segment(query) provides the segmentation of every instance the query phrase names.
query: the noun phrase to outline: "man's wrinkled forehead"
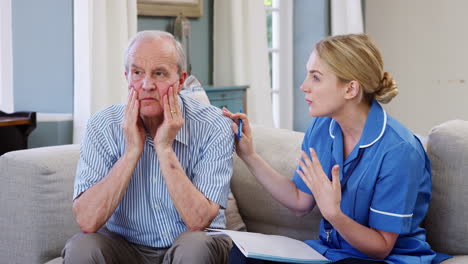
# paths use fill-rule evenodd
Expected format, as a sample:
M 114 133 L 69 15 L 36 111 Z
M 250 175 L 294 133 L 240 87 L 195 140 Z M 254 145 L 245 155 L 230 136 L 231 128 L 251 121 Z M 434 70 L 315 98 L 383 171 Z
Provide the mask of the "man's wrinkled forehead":
M 144 69 L 151 68 L 151 69 L 162 68 L 172 69 L 176 71 L 177 71 L 177 64 L 176 59 L 172 56 L 162 56 L 164 55 L 156 56 L 139 56 L 138 54 L 134 53 L 130 53 L 128 56 L 130 67 L 136 67 Z

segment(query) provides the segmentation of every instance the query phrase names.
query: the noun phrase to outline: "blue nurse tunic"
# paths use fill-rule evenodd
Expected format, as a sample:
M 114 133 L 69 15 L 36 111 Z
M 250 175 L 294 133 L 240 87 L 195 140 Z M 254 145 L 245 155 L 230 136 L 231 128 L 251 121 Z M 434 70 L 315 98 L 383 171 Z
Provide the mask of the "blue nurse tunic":
M 340 179 L 343 184 L 343 175 L 349 176 L 342 190 L 341 210 L 349 217 L 362 225 L 399 234 L 398 238 L 389 256 L 384 260 L 388 263 L 416 263 L 427 264 L 435 261 L 436 254 L 426 241 L 425 230 L 419 226 L 427 212 L 431 196 L 431 171 L 430 162 L 419 140 L 405 127 L 386 113 L 377 101 L 373 101 L 361 138 L 347 158 L 343 161 L 343 136 L 339 124 L 330 117 L 316 117 L 306 132 L 302 145 L 302 150 L 309 154 L 309 148 L 314 148 L 325 172 L 331 180 L 331 167 L 336 164 L 340 164 Z M 366 259 L 371 259 L 353 247 L 342 238 L 330 224 L 322 219 L 320 227 L 320 240 L 310 240 L 306 242 L 323 255 L 333 261 L 351 257 Z M 296 172 L 292 179 L 301 191 L 311 194 L 309 189 Z

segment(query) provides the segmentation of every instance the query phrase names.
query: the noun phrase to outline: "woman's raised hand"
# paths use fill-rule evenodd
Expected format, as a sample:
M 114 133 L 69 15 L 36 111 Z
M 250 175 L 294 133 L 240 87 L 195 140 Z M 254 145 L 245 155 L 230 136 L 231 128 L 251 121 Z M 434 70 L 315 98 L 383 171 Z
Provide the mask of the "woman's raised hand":
M 232 113 L 226 108 L 222 108 L 223 115 L 229 117 L 233 122 L 231 126 L 232 129 L 235 134 L 236 147 L 236 151 L 239 157 L 244 160 L 248 158 L 251 155 L 255 153 L 253 146 L 252 136 L 251 131 L 250 123 L 249 123 L 247 115 L 243 113 Z M 242 120 L 242 124 L 241 129 L 242 129 L 240 138 L 238 138 L 239 120 Z
M 300 168 L 297 172 L 301 178 L 311 191 L 323 217 L 329 221 L 332 222 L 333 217 L 337 215 L 341 212 L 340 206 L 341 198 L 341 185 L 339 177 L 339 166 L 335 164 L 332 170 L 332 181 L 328 178 L 323 169 L 314 148 L 310 148 L 311 160 L 305 151 L 301 151 L 301 157 L 298 161 Z

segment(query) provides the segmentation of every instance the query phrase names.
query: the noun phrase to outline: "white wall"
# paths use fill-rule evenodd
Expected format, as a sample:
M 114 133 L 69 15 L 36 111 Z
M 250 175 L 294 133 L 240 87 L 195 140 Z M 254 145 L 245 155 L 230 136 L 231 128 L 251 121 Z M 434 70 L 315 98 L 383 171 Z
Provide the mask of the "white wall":
M 32 111 L 46 113 L 72 113 L 73 105 L 73 0 L 11 0 L 12 22 L 12 56 L 14 107 L 14 111 Z
M 400 93 L 392 102 L 384 106 L 390 114 L 418 134 L 427 135 L 432 127 L 445 121 L 453 119 L 468 119 L 468 17 L 465 12 L 468 8 L 468 0 L 393 0 L 391 1 L 366 1 L 365 11 L 366 17 L 365 22 L 366 32 L 372 36 L 383 54 L 385 66 L 385 70 L 393 75 L 399 86 Z

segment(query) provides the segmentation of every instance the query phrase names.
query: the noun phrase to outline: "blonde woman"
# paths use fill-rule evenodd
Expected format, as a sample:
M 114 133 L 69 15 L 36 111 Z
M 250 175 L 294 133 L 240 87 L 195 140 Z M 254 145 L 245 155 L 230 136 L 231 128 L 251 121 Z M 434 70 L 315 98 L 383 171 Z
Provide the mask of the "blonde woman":
M 426 241 L 424 229 L 419 226 L 427 212 L 431 195 L 431 171 L 430 162 L 420 142 L 407 128 L 387 114 L 380 104 L 390 102 L 398 93 L 396 85 L 389 73 L 383 71 L 383 62 L 379 51 L 366 34 L 327 37 L 316 44 L 306 66 L 307 75 L 300 89 L 304 92 L 309 114 L 315 118 L 305 133 L 297 169 L 292 179 L 280 175 L 256 153 L 253 147 L 251 131 L 247 116 L 241 113 L 232 114 L 226 108 L 223 113 L 233 120 L 232 129 L 236 131 L 238 118 L 243 120 L 242 138 L 236 142 L 238 155 L 273 197 L 298 215 L 305 215 L 317 205 L 323 217 L 320 227 L 320 239 L 305 242 L 335 263 L 437 263 L 449 256 L 434 253 Z M 230 263 L 269 263 L 245 258 L 235 247 L 231 252 Z

